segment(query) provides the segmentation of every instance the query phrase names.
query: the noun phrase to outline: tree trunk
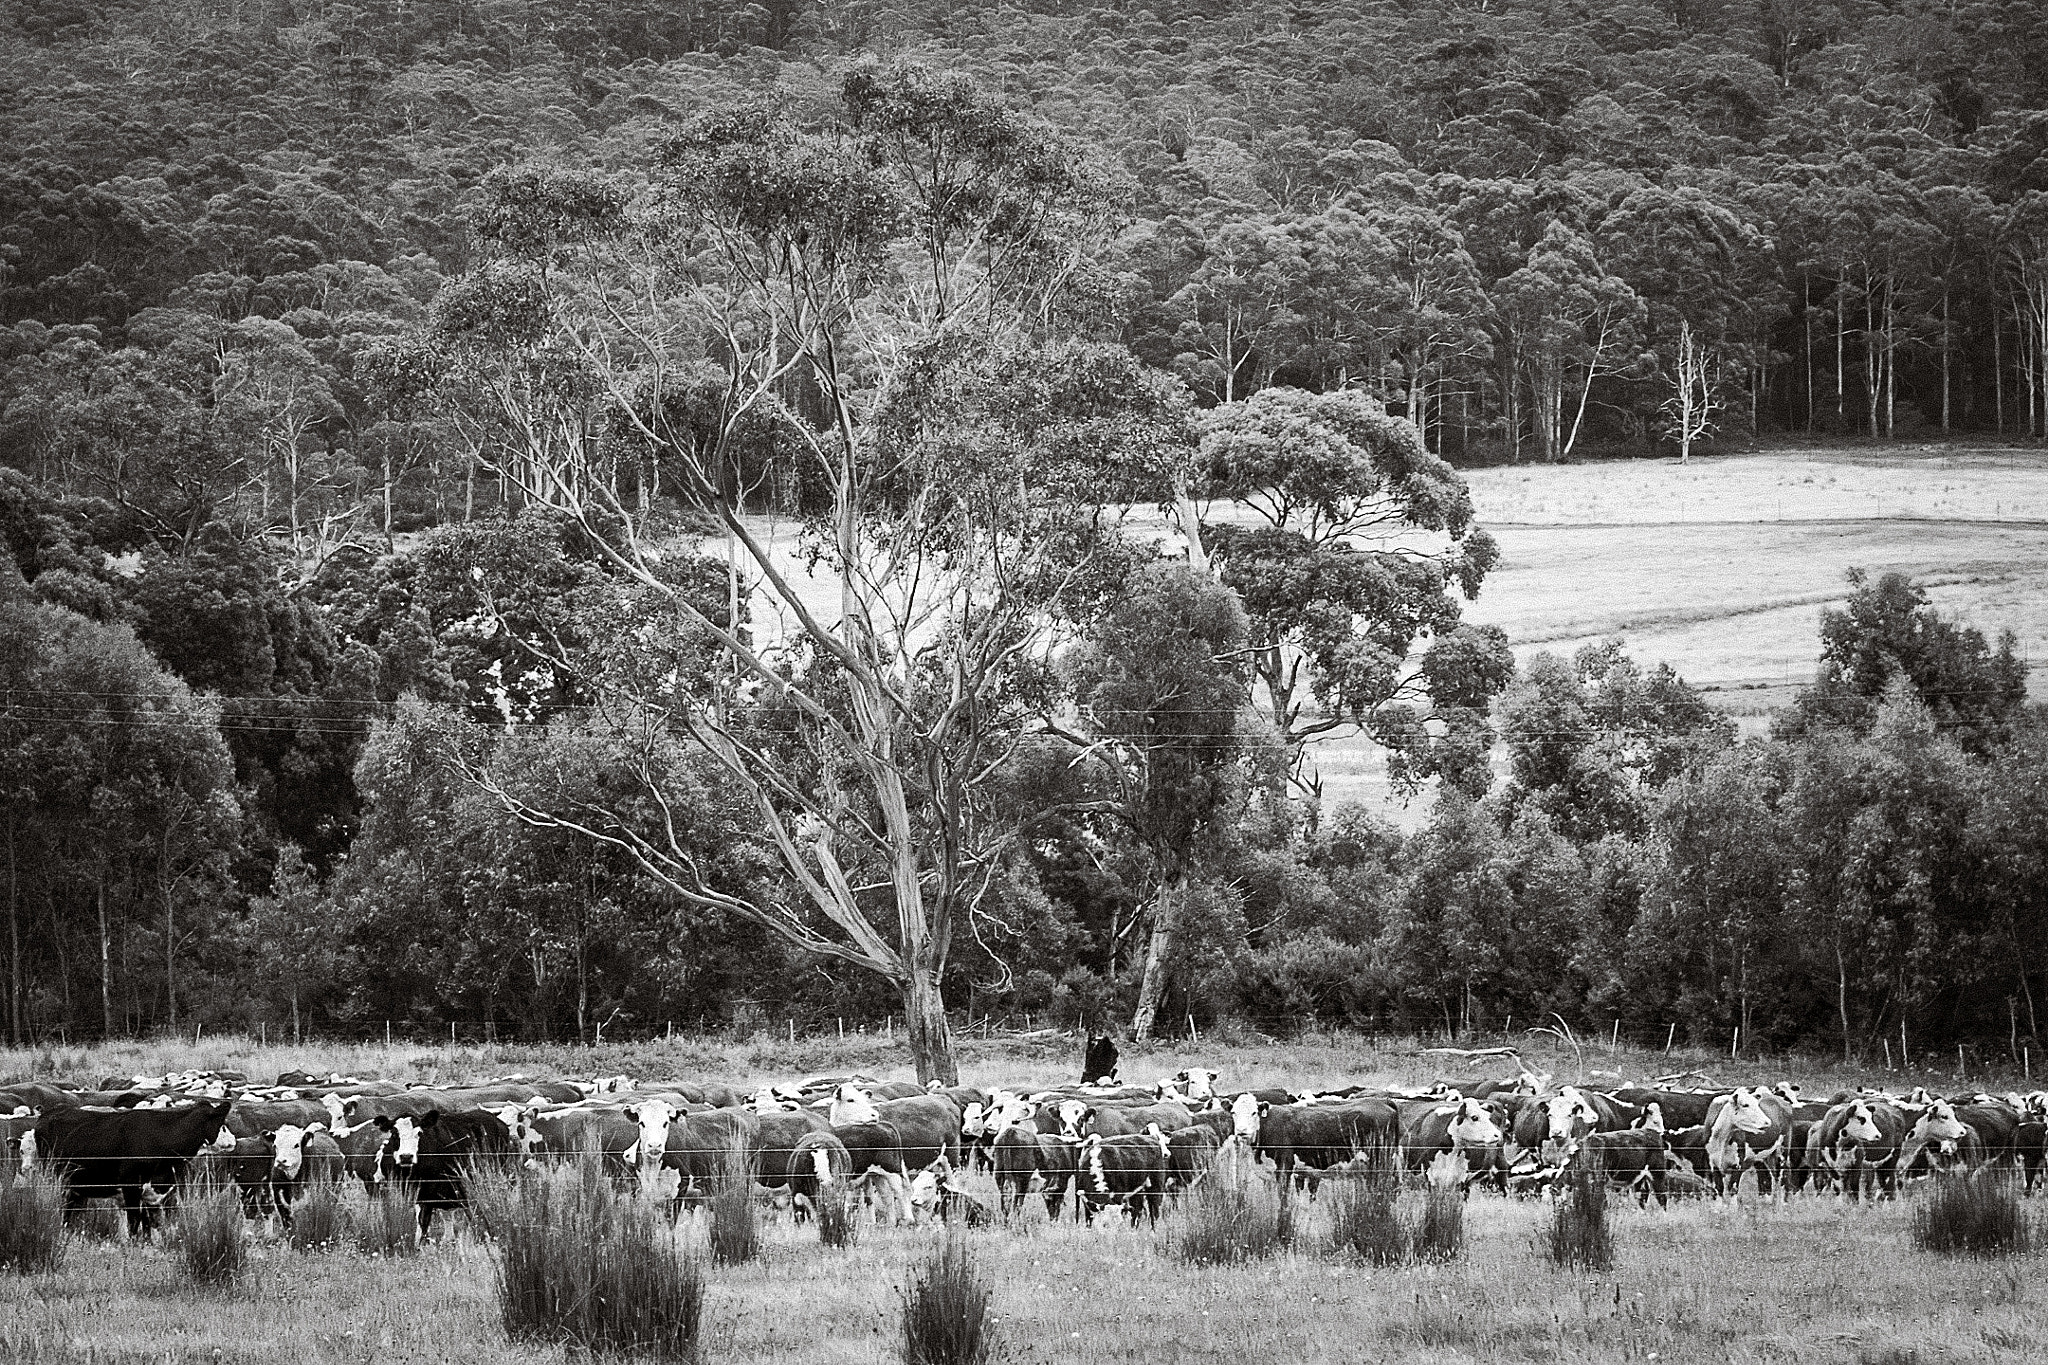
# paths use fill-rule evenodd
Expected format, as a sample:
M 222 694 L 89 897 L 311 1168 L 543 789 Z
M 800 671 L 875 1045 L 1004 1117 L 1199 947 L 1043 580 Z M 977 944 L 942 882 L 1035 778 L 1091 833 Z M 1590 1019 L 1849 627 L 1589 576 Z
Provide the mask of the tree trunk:
M 1838 980 L 1838 1006 L 1844 1049 L 1843 1056 L 1845 1063 L 1851 1061 L 1851 1029 L 1848 1002 L 1846 963 L 1838 942 L 1835 950 Z
M 10 811 L 7 821 L 8 892 L 8 914 L 10 938 L 10 980 L 9 1037 L 12 1045 L 18 1047 L 24 1042 L 21 1004 L 22 982 L 17 860 L 15 842 L 15 819 Z
M 166 985 L 166 1004 L 169 1024 L 174 1030 L 179 1024 L 176 998 L 174 904 L 167 888 L 163 897 L 164 904 L 165 948 L 164 964 Z
M 958 1071 L 940 982 L 936 974 L 914 966 L 902 984 L 907 1031 L 918 1080 L 925 1085 L 936 1079 L 946 1086 L 958 1085 Z
M 1134 1040 L 1144 1042 L 1150 1039 L 1167 983 L 1167 960 L 1171 954 L 1180 910 L 1186 894 L 1187 879 L 1185 872 L 1175 875 L 1163 888 L 1155 906 L 1153 927 L 1132 1027 Z
M 106 903 L 105 870 L 103 865 L 99 872 L 97 891 L 98 924 L 100 943 L 100 980 L 103 1021 L 103 1037 L 110 1038 L 115 1034 L 111 1001 L 111 945 Z

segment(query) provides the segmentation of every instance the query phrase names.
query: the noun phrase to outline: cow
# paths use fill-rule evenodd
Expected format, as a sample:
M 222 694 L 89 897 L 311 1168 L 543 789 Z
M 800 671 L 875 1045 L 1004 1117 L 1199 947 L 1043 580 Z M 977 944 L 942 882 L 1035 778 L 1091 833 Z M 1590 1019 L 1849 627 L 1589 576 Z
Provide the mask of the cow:
M 1626 1130 L 1590 1133 L 1578 1141 L 1563 1167 L 1566 1175 L 1584 1172 L 1603 1173 L 1609 1183 L 1635 1189 L 1644 1208 L 1653 1192 L 1661 1208 L 1667 1204 L 1669 1161 L 1663 1133 L 1638 1127 Z
M 1440 1156 L 1462 1161 L 1475 1180 L 1492 1171 L 1504 1187 L 1506 1170 L 1502 1113 L 1484 1102 L 1468 1097 L 1453 1103 L 1429 1103 L 1412 1110 L 1402 1107 L 1401 1152 L 1406 1169 L 1421 1170 Z
M 152 1222 L 143 1205 L 146 1188 L 174 1189 L 200 1151 L 230 1152 L 236 1143 L 227 1125 L 231 1102 L 216 1100 L 164 1111 L 118 1110 L 78 1107 L 61 1109 L 41 1117 L 33 1130 L 34 1144 L 24 1143 L 22 1161 L 24 1175 L 41 1163 L 66 1181 L 65 1202 L 67 1217 L 75 1217 L 92 1198 L 120 1198 L 131 1238 L 147 1235 Z
M 842 1086 L 835 1094 L 831 1107 L 831 1122 L 834 1127 L 861 1122 L 887 1122 L 899 1131 L 904 1159 L 908 1167 L 925 1168 L 944 1158 L 950 1164 L 959 1161 L 962 1126 L 961 1110 L 948 1098 L 935 1094 L 924 1094 L 876 1103 L 856 1086 Z
M 609 1105 L 574 1105 L 529 1111 L 515 1105 L 509 1109 L 496 1105 L 477 1111 L 491 1115 L 506 1132 L 524 1162 L 573 1162 L 588 1156 L 596 1158 L 615 1186 L 623 1188 L 637 1182 L 652 1183 L 641 1169 L 640 1148 L 644 1128 L 621 1107 Z M 667 1125 L 663 1123 L 660 1141 L 666 1147 Z M 523 1125 L 511 1115 L 511 1111 L 523 1115 Z M 661 1160 L 657 1157 L 653 1170 L 658 1173 Z
M 1168 1159 L 1165 1188 L 1171 1194 L 1191 1189 L 1202 1181 L 1212 1169 L 1221 1146 L 1219 1137 L 1210 1127 L 1190 1125 L 1167 1133 Z
M 1744 1172 L 1755 1171 L 1759 1195 L 1772 1193 L 1772 1178 L 1787 1166 L 1792 1138 L 1792 1104 L 1781 1091 L 1744 1086 L 1717 1100 L 1709 1108 L 1707 1153 L 1709 1177 L 1719 1192 L 1737 1192 Z
M 1111 1203 L 1120 1204 L 1134 1227 L 1142 1210 L 1156 1226 L 1170 1163 L 1170 1145 L 1163 1132 L 1154 1126 L 1142 1134 L 1111 1136 L 1094 1134 L 1081 1141 L 1077 1155 L 1077 1184 L 1085 1223 L 1091 1224 L 1097 1212 Z
M 799 1138 L 790 1163 L 788 1185 L 791 1196 L 793 1220 L 800 1223 L 806 1220 L 829 1190 L 843 1185 L 851 1177 L 851 1160 L 846 1146 L 832 1133 L 810 1132 Z
M 865 1180 L 871 1193 L 877 1189 L 884 1191 L 888 1207 L 888 1219 L 892 1223 L 908 1214 L 907 1198 L 911 1171 L 916 1168 L 907 1163 L 901 1131 L 895 1125 L 877 1120 L 834 1126 L 831 1131 L 849 1153 L 849 1173 L 853 1178 Z M 882 1222 L 882 1211 L 876 1208 L 877 1223 Z
M 1117 1083 L 1119 1056 L 1117 1046 L 1111 1036 L 1089 1034 L 1085 1043 L 1081 1079 L 1083 1085 L 1094 1084 L 1113 1085 Z
M 267 1216 L 274 1208 L 274 1193 L 271 1182 L 275 1153 L 270 1139 L 264 1135 L 237 1137 L 231 1149 L 223 1152 L 203 1151 L 194 1161 L 200 1179 L 224 1186 L 231 1185 L 237 1190 L 245 1217 L 255 1219 Z
M 2048 1164 L 2048 1123 L 2038 1118 L 2023 1116 L 2014 1128 L 2011 1140 L 2012 1157 L 2024 1173 L 2023 1182 L 2025 1192 L 2031 1195 Z
M 1702 1124 L 1666 1131 L 1665 1144 L 1670 1157 L 1688 1167 L 1695 1176 L 1704 1180 L 1709 1170 L 1707 1147 L 1709 1130 Z
M 1233 1106 L 1233 1133 L 1255 1156 L 1273 1160 L 1281 1199 L 1286 1200 L 1297 1165 L 1307 1168 L 1302 1180 L 1313 1200 L 1322 1172 L 1371 1151 L 1395 1152 L 1399 1137 L 1396 1111 L 1390 1102 L 1375 1100 L 1355 1100 L 1332 1104 L 1274 1105 L 1241 1095 Z
M 1611 1096 L 1615 1101 L 1640 1109 L 1653 1104 L 1659 1108 L 1668 1130 L 1706 1125 L 1709 1107 L 1715 1099 L 1728 1092 L 1708 1090 L 1679 1090 L 1650 1087 L 1626 1087 L 1612 1091 Z
M 758 1115 L 748 1148 L 748 1158 L 754 1180 L 773 1191 L 787 1188 L 802 1138 L 811 1133 L 833 1133 L 834 1129 L 825 1116 L 810 1108 Z
M 1191 1106 L 1206 1103 L 1215 1097 L 1214 1083 L 1218 1076 L 1217 1072 L 1202 1068 L 1187 1068 L 1155 1083 L 1155 1093 L 1158 1099 L 1178 1101 Z
M 1981 1136 L 1958 1117 L 1955 1107 L 1946 1100 L 1932 1099 L 1918 1114 L 1900 1147 L 1896 1168 L 1900 1174 L 1911 1174 L 1924 1157 L 1932 1169 L 1975 1166 L 1983 1163 L 1985 1152 Z
M 317 1122 L 327 1124 L 331 1113 L 321 1103 L 313 1101 L 291 1102 L 237 1102 L 229 1114 L 228 1128 L 238 1138 L 255 1136 L 288 1126 L 302 1128 Z
M 1052 1134 L 1042 1133 L 1028 1124 L 1015 1124 L 1002 1128 L 992 1141 L 991 1154 L 1000 1206 L 1006 1214 L 1019 1211 L 1035 1177 L 1041 1179 L 1048 1217 L 1057 1220 L 1077 1170 L 1077 1146 Z
M 914 1225 L 936 1217 L 938 1221 L 949 1224 L 957 1220 L 970 1229 L 985 1227 L 993 1221 L 993 1214 L 983 1202 L 951 1184 L 951 1166 L 942 1160 L 919 1172 L 910 1185 L 908 1197 L 910 1223 Z
M 1140 1133 L 1155 1125 L 1166 1131 L 1187 1126 L 1193 1121 L 1187 1106 L 1172 1101 L 1143 1106 L 1095 1105 L 1079 1098 L 1060 1101 L 1056 1108 L 1062 1136 L 1077 1140 L 1091 1135 L 1118 1136 Z
M 430 1108 L 422 1114 L 372 1120 L 386 1133 L 394 1155 L 394 1180 L 411 1189 L 417 1202 L 420 1239 L 428 1237 L 436 1213 L 469 1207 L 469 1176 L 478 1169 L 492 1164 L 511 1165 L 520 1155 L 515 1141 L 499 1118 L 476 1109 L 448 1112 Z
M 1810 1134 L 1809 1143 L 1821 1168 L 1835 1179 L 1843 1196 L 1858 1201 L 1866 1194 L 1896 1192 L 1898 1155 L 1917 1117 L 1893 1101 L 1875 1097 L 1855 1097 L 1832 1107 Z
M 663 1160 L 664 1167 L 677 1171 L 679 1179 L 672 1211 L 679 1213 L 686 1207 L 699 1207 L 709 1200 L 729 1179 L 752 1172 L 754 1151 L 763 1117 L 741 1108 L 716 1108 L 687 1115 L 671 1124 Z
M 285 1125 L 264 1135 L 272 1150 L 268 1175 L 269 1191 L 280 1222 L 288 1229 L 292 1226 L 292 1205 L 309 1189 L 338 1186 L 346 1172 L 346 1157 L 323 1123 L 316 1122 L 306 1126 Z

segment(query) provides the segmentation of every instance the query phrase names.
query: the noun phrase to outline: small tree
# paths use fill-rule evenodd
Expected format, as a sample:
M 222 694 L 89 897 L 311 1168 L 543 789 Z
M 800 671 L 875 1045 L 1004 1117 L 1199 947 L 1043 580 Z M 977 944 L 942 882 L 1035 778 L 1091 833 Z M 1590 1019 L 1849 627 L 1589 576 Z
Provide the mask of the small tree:
M 1688 320 L 1681 319 L 1671 382 L 1675 392 L 1661 405 L 1668 435 L 1679 444 L 1681 465 L 1688 463 L 1693 443 L 1712 434 L 1717 427 L 1716 418 L 1721 406 L 1716 365 L 1711 351 L 1698 342 Z

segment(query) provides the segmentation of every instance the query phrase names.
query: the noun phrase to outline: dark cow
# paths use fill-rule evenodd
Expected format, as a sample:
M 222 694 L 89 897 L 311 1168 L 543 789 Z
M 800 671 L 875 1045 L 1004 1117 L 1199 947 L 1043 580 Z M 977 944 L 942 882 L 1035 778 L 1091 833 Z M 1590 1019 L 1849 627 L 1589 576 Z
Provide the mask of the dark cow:
M 233 1149 L 225 1152 L 205 1151 L 195 1158 L 195 1169 L 200 1179 L 222 1186 L 231 1185 L 237 1190 L 245 1217 L 252 1219 L 265 1217 L 272 1211 L 274 1194 L 271 1181 L 275 1152 L 269 1137 L 259 1135 L 236 1138 Z
M 885 1122 L 897 1128 L 906 1166 L 921 1169 L 943 1159 L 955 1165 L 959 1162 L 962 1131 L 962 1112 L 950 1099 L 938 1094 L 925 1094 L 876 1103 L 855 1087 L 842 1087 L 831 1104 L 831 1122 L 834 1127 L 866 1122 Z
M 238 1138 L 251 1137 L 289 1126 L 302 1128 L 315 1123 L 327 1124 L 330 1120 L 330 1111 L 318 1101 L 274 1102 L 236 1102 L 228 1118 L 228 1128 Z
M 269 1191 L 280 1220 L 287 1229 L 292 1225 L 292 1206 L 309 1190 L 323 1187 L 336 1188 L 345 1176 L 347 1159 L 339 1145 L 320 1122 L 306 1127 L 287 1125 L 263 1135 L 271 1148 Z
M 1579 1141 L 1564 1167 L 1566 1174 L 1585 1172 L 1603 1173 L 1609 1183 L 1635 1189 L 1644 1207 L 1653 1193 L 1661 1207 L 1667 1205 L 1669 1162 L 1663 1133 L 1648 1129 L 1631 1129 L 1622 1131 L 1591 1133 Z
M 1168 1163 L 1166 1186 L 1168 1192 L 1178 1192 L 1193 1188 L 1205 1178 L 1213 1166 L 1220 1149 L 1221 1139 L 1210 1127 L 1190 1125 L 1168 1133 Z
M 2024 1117 L 2016 1124 L 2011 1141 L 2012 1157 L 2024 1173 L 2024 1190 L 2031 1195 L 2048 1165 L 2048 1124 L 2038 1118 Z
M 1378 1100 L 1354 1100 L 1336 1103 L 1273 1105 L 1242 1095 L 1233 1106 L 1234 1134 L 1258 1157 L 1269 1157 L 1274 1163 L 1281 1198 L 1286 1200 L 1297 1165 L 1307 1169 L 1302 1178 L 1312 1199 L 1316 1193 L 1321 1172 L 1373 1150 L 1393 1154 L 1400 1138 L 1394 1104 Z
M 499 1117 L 476 1110 L 450 1112 L 430 1109 L 421 1114 L 373 1120 L 378 1128 L 386 1133 L 394 1164 L 393 1179 L 412 1191 L 417 1202 L 420 1238 L 428 1236 L 436 1213 L 469 1207 L 469 1176 L 475 1169 L 491 1166 L 510 1167 L 520 1158 L 518 1143 Z
M 811 1132 L 798 1140 L 789 1168 L 788 1187 L 791 1195 L 793 1220 L 800 1223 L 806 1220 L 828 1189 L 842 1185 L 851 1177 L 851 1162 L 847 1148 L 835 1134 Z
M 1703 1124 L 1667 1131 L 1665 1138 L 1667 1150 L 1673 1159 L 1685 1163 L 1698 1178 L 1705 1180 L 1709 1170 L 1707 1153 L 1708 1129 Z
M 1884 1097 L 1853 1098 L 1834 1106 L 1809 1134 L 1809 1144 L 1822 1168 L 1829 1173 L 1847 1197 L 1860 1200 L 1865 1194 L 1896 1193 L 1898 1155 L 1918 1116 Z
M 749 1157 L 755 1181 L 771 1189 L 786 1189 L 803 1137 L 813 1133 L 831 1133 L 833 1129 L 825 1117 L 814 1110 L 802 1109 L 794 1111 L 781 1111 L 758 1115 L 749 1148 Z
M 1504 1158 L 1505 1112 L 1501 1107 L 1468 1097 L 1453 1103 L 1426 1102 L 1396 1107 L 1401 1119 L 1401 1148 L 1404 1166 L 1412 1170 L 1420 1170 L 1442 1155 L 1461 1160 L 1473 1179 L 1490 1175 L 1505 1188 L 1507 1164 Z
M 1077 1185 L 1085 1221 L 1091 1224 L 1096 1213 L 1111 1203 L 1121 1204 L 1134 1226 L 1142 1210 L 1156 1224 L 1167 1181 L 1170 1162 L 1169 1141 L 1156 1127 L 1145 1134 L 1113 1136 L 1092 1135 L 1079 1144 Z
M 1040 1132 L 1026 1123 L 1001 1128 L 993 1140 L 991 1153 L 1000 1205 L 1007 1214 L 1020 1210 L 1034 1177 L 1043 1178 L 1043 1192 L 1049 1218 L 1057 1219 L 1077 1170 L 1077 1144 L 1066 1143 L 1056 1135 Z
M 679 1212 L 685 1207 L 699 1207 L 711 1198 L 731 1176 L 750 1170 L 762 1117 L 744 1109 L 718 1108 L 691 1114 L 672 1122 L 664 1156 L 664 1166 L 679 1173 L 674 1209 Z M 802 1134 L 791 1140 L 792 1147 Z
M 1113 1038 L 1108 1035 L 1090 1035 L 1086 1039 L 1081 1078 L 1081 1084 L 1116 1084 L 1119 1062 L 1119 1053 Z
M 142 1201 L 146 1188 L 173 1190 L 201 1150 L 232 1151 L 234 1140 L 226 1128 L 231 1102 L 219 1100 L 171 1110 L 118 1110 L 82 1107 L 64 1108 L 41 1118 L 24 1144 L 22 1169 L 27 1172 L 41 1163 L 66 1180 L 66 1215 L 77 1215 L 91 1198 L 120 1198 L 131 1237 L 146 1235 L 151 1221 Z
M 1642 1109 L 1653 1103 L 1659 1107 L 1668 1131 L 1706 1124 L 1709 1107 L 1717 1097 L 1728 1092 L 1707 1090 L 1681 1090 L 1641 1087 L 1628 1087 L 1611 1092 L 1615 1100 Z
M 831 1130 L 848 1152 L 850 1173 L 853 1178 L 866 1180 L 871 1191 L 877 1186 L 886 1189 L 890 1208 L 889 1217 L 892 1222 L 906 1216 L 911 1166 L 906 1162 L 902 1134 L 894 1124 L 883 1122 L 843 1124 Z

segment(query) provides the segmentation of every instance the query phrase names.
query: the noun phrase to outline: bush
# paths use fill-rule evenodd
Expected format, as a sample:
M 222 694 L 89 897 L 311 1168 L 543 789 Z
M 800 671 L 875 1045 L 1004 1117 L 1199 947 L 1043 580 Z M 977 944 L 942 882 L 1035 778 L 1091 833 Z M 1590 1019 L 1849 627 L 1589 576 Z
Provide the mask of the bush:
M 920 1265 L 913 1267 L 905 1293 L 904 1321 L 904 1365 L 980 1365 L 989 1358 L 991 1343 L 987 1327 L 991 1293 L 965 1237 L 949 1234 Z
M 375 1256 L 409 1256 L 417 1253 L 419 1225 L 417 1203 L 411 1190 L 397 1183 L 386 1181 L 371 1198 L 366 1211 L 354 1224 L 354 1239 L 357 1250 L 363 1254 Z
M 742 1153 L 735 1153 L 727 1161 L 716 1191 L 709 1202 L 710 1218 L 709 1242 L 714 1262 L 724 1266 L 743 1264 L 760 1255 L 760 1238 L 758 1214 L 753 1195 L 753 1163 Z
M 340 1245 L 349 1230 L 338 1187 L 329 1182 L 309 1187 L 292 1206 L 292 1221 L 288 1230 L 289 1243 L 298 1251 L 328 1249 Z
M 1171 1252 L 1183 1261 L 1200 1265 L 1238 1264 L 1272 1256 L 1291 1243 L 1291 1220 L 1274 1192 L 1262 1184 L 1244 1185 L 1213 1175 L 1183 1194 L 1169 1226 L 1168 1243 Z
M 1407 1259 L 1411 1232 L 1399 1217 L 1396 1206 L 1402 1177 L 1399 1150 L 1390 1144 L 1376 1143 L 1359 1154 L 1356 1176 L 1324 1183 L 1332 1224 L 1332 1251 L 1353 1255 L 1368 1264 L 1378 1266 L 1399 1265 Z
M 249 1257 L 246 1220 L 240 1195 L 234 1186 L 208 1177 L 188 1182 L 182 1187 L 174 1222 L 176 1248 L 189 1276 L 201 1284 L 215 1285 L 231 1283 L 245 1270 Z
M 1545 1238 L 1549 1258 L 1559 1267 L 1595 1271 L 1610 1269 L 1613 1265 L 1613 1242 L 1607 1216 L 1608 1184 L 1604 1170 L 1594 1166 L 1568 1171 L 1560 1181 L 1561 1195 Z
M 826 1183 L 819 1189 L 814 1208 L 821 1244 L 836 1248 L 850 1248 L 858 1240 L 859 1204 L 848 1181 L 835 1180 Z
M 1913 1210 L 1911 1234 L 1914 1245 L 1926 1251 L 1987 1257 L 2021 1254 L 2031 1248 L 2032 1231 L 2015 1182 L 2007 1172 L 1987 1170 L 1965 1175 L 1946 1173 L 1936 1174 Z
M 1461 1188 L 1431 1186 L 1424 1193 L 1419 1214 L 1410 1229 L 1411 1252 L 1416 1260 L 1434 1263 L 1446 1263 L 1457 1260 L 1463 1253 L 1465 1245 L 1464 1224 L 1465 1199 Z
M 20 1273 L 33 1273 L 55 1270 L 60 1265 L 67 1239 L 62 1182 L 42 1168 L 16 1181 L 0 1171 L 0 1218 L 0 1267 Z
M 637 1197 L 616 1197 L 598 1161 L 524 1178 L 487 1221 L 499 1249 L 498 1275 L 503 1321 L 511 1336 L 570 1345 L 593 1354 L 631 1352 L 678 1360 L 693 1359 L 697 1352 L 704 1294 L 703 1277 L 695 1259 L 681 1252 L 654 1204 Z

